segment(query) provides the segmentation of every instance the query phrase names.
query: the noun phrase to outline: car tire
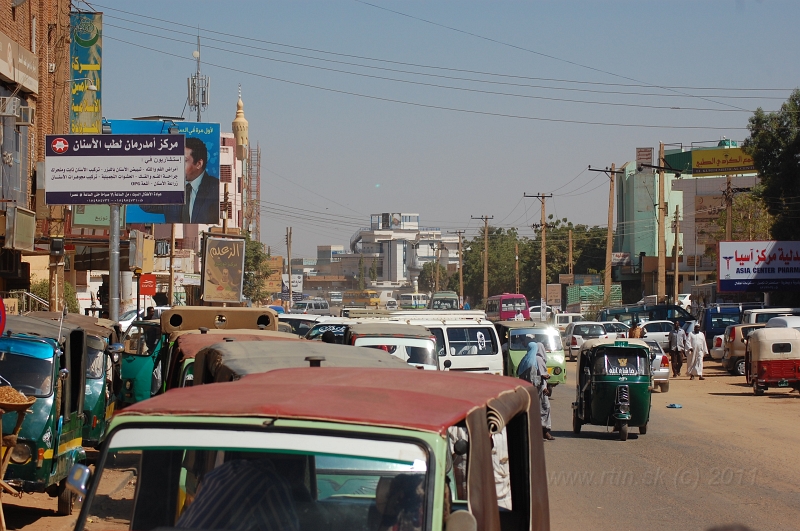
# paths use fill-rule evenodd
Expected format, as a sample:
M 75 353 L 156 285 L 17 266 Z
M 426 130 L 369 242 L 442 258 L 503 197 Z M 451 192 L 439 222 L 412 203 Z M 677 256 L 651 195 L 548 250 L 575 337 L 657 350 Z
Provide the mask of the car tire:
M 59 483 L 59 492 L 58 496 L 57 513 L 60 516 L 68 516 L 72 514 L 75 500 L 75 494 L 66 487 L 66 478 Z
M 659 384 L 660 390 L 661 393 L 665 393 L 669 391 L 670 384 L 667 380 L 667 382 L 661 383 Z
M 645 424 L 639 427 L 639 434 L 643 435 L 647 433 L 647 429 L 648 425 L 646 424 Z
M 628 437 L 629 429 L 628 423 L 626 422 L 622 422 L 619 427 L 619 437 L 620 441 L 626 441 Z
M 739 359 L 734 366 L 733 374 L 736 375 L 740 376 L 744 376 L 745 374 L 745 360 L 743 359 Z

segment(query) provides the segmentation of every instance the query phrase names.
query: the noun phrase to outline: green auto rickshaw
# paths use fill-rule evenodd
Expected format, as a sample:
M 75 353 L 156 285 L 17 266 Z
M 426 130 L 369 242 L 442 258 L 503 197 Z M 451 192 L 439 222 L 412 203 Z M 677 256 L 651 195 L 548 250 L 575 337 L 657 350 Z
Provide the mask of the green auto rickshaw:
M 18 391 L 36 400 L 28 409 L 17 432 L 18 412 L 7 412 L 2 417 L 3 439 L 14 443 L 3 480 L 19 493 L 44 492 L 58 499 L 58 515 L 69 515 L 72 511 L 74 495 L 66 489 L 66 477 L 73 464 L 85 462 L 86 458 L 82 445 L 84 420 L 86 333 L 82 328 L 67 322 L 55 322 L 45 319 L 11 315 L 7 317 L 5 329 L 0 341 L 0 385 L 9 385 Z M 16 433 L 16 437 L 5 437 Z
M 639 434 L 646 434 L 650 414 L 652 377 L 649 345 L 639 339 L 617 340 L 595 339 L 584 343 L 578 360 L 576 402 L 572 403 L 573 411 L 573 432 L 578 435 L 583 424 L 588 424 L 611 427 L 619 433 L 620 440 L 627 440 L 629 427 L 639 427 Z
M 502 349 L 504 354 L 504 375 L 518 378 L 517 367 L 528 351 L 528 343 L 532 341 L 543 344 L 546 352 L 546 365 L 550 378 L 547 383 L 551 387 L 566 383 L 567 371 L 565 356 L 560 336 L 556 328 L 545 324 L 528 321 L 499 321 L 494 324 L 503 345 Z
M 215 330 L 278 330 L 277 312 L 268 308 L 255 308 L 179 306 L 163 312 L 158 320 L 142 321 L 134 321 L 129 327 L 122 338 L 120 367 L 121 385 L 117 403 L 118 410 L 166 391 L 165 381 L 172 362 L 175 340 L 179 335 L 190 331 Z

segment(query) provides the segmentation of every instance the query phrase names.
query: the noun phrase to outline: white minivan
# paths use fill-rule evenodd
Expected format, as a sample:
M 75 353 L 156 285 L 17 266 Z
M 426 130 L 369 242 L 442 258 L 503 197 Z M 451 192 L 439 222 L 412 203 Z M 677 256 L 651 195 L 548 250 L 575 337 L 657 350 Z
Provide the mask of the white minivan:
M 440 370 L 447 370 L 494 374 L 503 375 L 503 360 L 500 341 L 493 323 L 483 318 L 460 318 L 444 315 L 438 319 L 432 318 L 429 312 L 424 312 L 429 315 L 420 315 L 419 318 L 404 316 L 397 320 L 410 324 L 423 326 L 429 329 L 436 339 L 436 345 Z

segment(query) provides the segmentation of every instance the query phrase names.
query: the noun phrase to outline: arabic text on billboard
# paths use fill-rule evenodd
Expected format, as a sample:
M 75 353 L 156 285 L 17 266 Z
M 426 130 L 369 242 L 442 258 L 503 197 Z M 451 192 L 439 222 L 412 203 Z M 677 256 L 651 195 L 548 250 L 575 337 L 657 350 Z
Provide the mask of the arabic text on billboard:
M 292 302 L 295 302 L 303 300 L 303 274 L 291 274 Z M 289 274 L 281 274 L 282 282 L 281 299 L 288 302 L 289 296 Z
M 213 237 L 207 237 L 205 243 L 205 255 L 203 263 L 203 301 L 208 302 L 241 302 L 242 296 L 244 265 L 244 239 Z
M 175 135 L 47 135 L 45 150 L 45 200 L 48 205 L 81 204 L 147 204 L 151 205 L 184 204 L 183 151 L 183 138 Z
M 742 173 L 755 173 L 755 166 L 752 157 L 744 153 L 741 148 L 721 148 L 717 149 L 710 149 L 696 150 L 692 151 L 692 175 L 698 175 L 709 176 L 735 174 Z
M 782 290 L 800 291 L 800 241 L 747 241 L 743 242 L 719 242 L 718 266 L 719 292 L 743 291 L 752 291 L 761 292 Z
M 71 64 L 70 69 L 71 88 L 70 133 L 91 133 L 98 134 L 102 133 L 101 84 L 102 30 L 102 13 L 86 13 L 72 12 L 70 16 L 70 26 L 72 30 L 70 45 Z
M 127 223 L 132 224 L 144 223 L 148 224 L 177 223 L 186 223 L 219 224 L 220 208 L 220 125 L 216 123 L 176 123 L 154 120 L 109 120 L 113 133 L 144 134 L 166 133 L 170 127 L 177 126 L 178 134 L 185 136 L 185 145 L 184 154 L 186 158 L 185 175 L 187 198 L 184 205 L 130 207 L 127 212 Z

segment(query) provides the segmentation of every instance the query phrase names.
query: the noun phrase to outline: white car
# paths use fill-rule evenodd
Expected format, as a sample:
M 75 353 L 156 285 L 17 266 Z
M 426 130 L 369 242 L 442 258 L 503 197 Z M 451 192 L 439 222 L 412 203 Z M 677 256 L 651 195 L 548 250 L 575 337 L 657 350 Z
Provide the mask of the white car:
M 712 347 L 710 351 L 711 358 L 718 361 L 722 359 L 724 355 L 724 348 L 725 338 L 724 334 L 722 335 L 717 335 L 713 337 Z
M 608 339 L 618 339 L 627 338 L 628 332 L 630 328 L 629 326 L 621 322 L 617 321 L 604 321 L 602 323 L 608 335 Z
M 649 321 L 641 325 L 647 335 L 644 336 L 648 339 L 657 341 L 663 350 L 668 351 L 669 349 L 669 334 L 674 328 L 674 324 L 672 321 L 664 320 L 659 320 L 657 321 Z
M 582 344 L 590 339 L 605 338 L 609 337 L 602 322 L 580 321 L 571 323 L 567 326 L 564 336 L 564 350 L 571 360 L 577 359 L 579 355 Z

